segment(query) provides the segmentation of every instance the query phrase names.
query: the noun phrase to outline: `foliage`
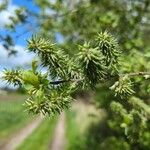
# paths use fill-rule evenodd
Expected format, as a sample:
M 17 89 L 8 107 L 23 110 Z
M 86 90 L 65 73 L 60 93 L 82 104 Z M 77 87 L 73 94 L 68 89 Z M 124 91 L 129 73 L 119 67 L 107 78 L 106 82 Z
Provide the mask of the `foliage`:
M 27 91 L 30 96 L 28 100 L 27 100 L 25 104 L 30 112 L 38 113 L 42 112 L 44 114 L 52 114 L 56 112 L 60 112 L 63 108 L 68 107 L 72 99 L 70 94 L 80 86 L 84 89 L 85 85 L 94 88 L 98 82 L 104 80 L 110 76 L 111 76 L 114 69 L 114 67 L 110 67 L 116 65 L 117 59 L 115 59 L 115 63 L 111 62 L 111 65 L 106 62 L 107 56 L 99 46 L 94 45 L 85 43 L 83 46 L 79 46 L 79 51 L 74 58 L 71 63 L 67 60 L 71 60 L 69 55 L 65 54 L 55 46 L 48 41 L 41 38 L 33 37 L 28 43 L 29 51 L 37 53 L 39 57 L 41 62 L 40 62 L 43 67 L 47 67 L 47 73 L 43 74 L 39 71 L 37 69 L 38 66 L 36 61 L 33 61 L 31 70 L 5 70 L 4 72 L 5 76 L 2 78 L 10 83 L 14 83 L 14 85 L 21 85 L 25 87 Z M 101 38 L 105 42 L 106 38 L 104 37 L 109 33 L 104 32 L 103 38 L 101 32 Z M 105 49 L 106 53 L 112 50 L 111 45 L 109 50 L 109 47 Z M 113 55 L 110 55 L 109 60 L 113 59 Z M 117 51 L 117 47 L 116 48 L 115 52 L 121 53 Z M 52 81 L 57 79 L 59 81 Z M 113 37 L 111 37 L 112 41 L 113 41 Z M 54 84 L 60 84 L 57 86 Z M 106 37 L 110 38 L 110 36 Z

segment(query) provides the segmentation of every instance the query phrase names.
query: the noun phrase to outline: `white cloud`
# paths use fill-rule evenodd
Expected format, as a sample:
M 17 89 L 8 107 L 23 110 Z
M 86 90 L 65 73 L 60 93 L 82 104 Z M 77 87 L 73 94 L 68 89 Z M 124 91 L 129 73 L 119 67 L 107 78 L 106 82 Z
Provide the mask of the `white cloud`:
M 26 64 L 30 64 L 33 58 L 34 57 L 36 56 L 31 53 L 28 53 L 25 49 L 25 48 L 19 45 L 14 46 L 14 49 L 18 51 L 17 52 L 16 56 L 13 56 L 13 55 L 9 57 L 8 58 L 8 53 L 6 49 L 0 44 L 0 88 L 3 87 L 7 86 L 6 85 L 10 87 L 11 88 L 15 88 L 11 85 L 7 85 L 5 81 L 1 80 L 2 76 L 3 76 L 3 72 L 5 68 L 9 69 L 14 68 L 17 66 L 25 66 Z
M 19 6 L 12 4 L 11 1 L 8 5 L 7 9 L 0 12 L 0 27 L 2 27 L 6 25 L 6 24 L 10 24 L 11 22 L 10 17 L 14 17 L 15 15 L 15 11 L 18 7 Z M 1 4 L 3 0 L 0 0 L 0 4 Z
M 3 72 L 0 71 L 0 79 L 3 75 Z
M 32 54 L 27 53 L 27 52 L 24 47 L 23 47 L 19 45 L 15 45 L 14 48 L 14 49 L 18 51 L 17 52 L 16 56 L 13 56 L 13 55 L 9 57 L 8 58 L 8 53 L 6 49 L 1 45 L 0 46 L 0 68 L 1 66 L 0 70 L 1 69 L 5 67 L 10 67 L 8 68 L 12 67 L 26 65 L 24 64 L 28 64 L 33 60 L 31 59 L 35 56 Z

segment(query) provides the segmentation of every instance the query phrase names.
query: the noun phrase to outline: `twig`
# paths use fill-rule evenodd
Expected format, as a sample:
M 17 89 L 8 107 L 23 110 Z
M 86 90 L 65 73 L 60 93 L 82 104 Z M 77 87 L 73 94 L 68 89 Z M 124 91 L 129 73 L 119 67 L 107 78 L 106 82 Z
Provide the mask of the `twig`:
M 150 75 L 150 72 L 137 72 L 133 73 L 129 73 L 117 75 L 120 77 L 128 76 L 129 77 L 139 76 Z M 59 80 L 50 82 L 50 84 L 56 85 L 68 82 L 79 82 L 84 80 L 82 79 L 70 79 L 68 80 Z M 113 78 L 118 76 L 112 76 L 108 79 Z M 106 80 L 109 78 L 105 79 Z
M 62 83 L 71 82 L 79 82 L 83 80 L 84 79 L 70 79 L 68 80 L 62 80 L 54 81 L 50 82 L 50 84 L 57 85 Z
M 139 76 L 150 75 L 150 72 L 134 72 L 136 73 L 131 73 L 121 74 L 119 75 L 120 77 L 125 76 L 133 77 L 134 76 Z

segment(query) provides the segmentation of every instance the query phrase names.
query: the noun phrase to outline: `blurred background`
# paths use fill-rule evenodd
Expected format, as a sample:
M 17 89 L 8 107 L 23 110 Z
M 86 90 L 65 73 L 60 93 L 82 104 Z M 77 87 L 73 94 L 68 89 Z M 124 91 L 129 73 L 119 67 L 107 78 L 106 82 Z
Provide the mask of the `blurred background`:
M 2 77 L 4 68 L 10 69 L 20 67 L 25 69 L 30 68 L 32 59 L 37 58 L 36 54 L 28 53 L 27 47 L 27 40 L 34 35 L 39 35 L 49 39 L 64 49 L 73 56 L 78 48 L 78 44 L 82 44 L 86 40 L 90 40 L 98 33 L 106 30 L 113 34 L 117 40 L 124 55 L 123 61 L 124 71 L 139 71 L 148 70 L 150 65 L 150 0 L 0 0 L 0 77 Z M 25 111 L 23 104 L 27 97 L 25 90 L 19 87 L 13 87 L 1 79 L 0 82 L 0 150 L 59 150 L 98 150 L 102 149 L 107 150 L 146 150 L 150 149 L 150 133 L 146 132 L 137 146 L 131 143 L 124 135 L 120 127 L 116 128 L 117 124 L 111 122 L 112 116 L 108 109 L 110 102 L 114 97 L 107 87 L 113 83 L 102 83 L 97 86 L 95 95 L 90 91 L 80 91 L 75 94 L 76 99 L 69 110 L 65 110 L 61 115 L 56 115 L 50 118 L 41 116 L 37 116 L 29 114 Z M 146 104 L 150 94 L 143 90 L 148 86 L 146 82 L 141 85 L 137 84 L 137 89 L 143 88 L 137 95 L 146 99 Z M 42 68 L 38 68 L 43 72 L 46 71 Z

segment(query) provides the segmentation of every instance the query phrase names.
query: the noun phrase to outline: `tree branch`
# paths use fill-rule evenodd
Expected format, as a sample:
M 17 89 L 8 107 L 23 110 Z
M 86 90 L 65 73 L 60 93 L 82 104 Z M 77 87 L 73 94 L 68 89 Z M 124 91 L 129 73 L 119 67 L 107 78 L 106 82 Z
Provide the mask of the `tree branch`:
M 139 76 L 150 75 L 150 72 L 135 72 L 133 73 L 119 74 L 118 76 L 120 77 L 129 76 L 130 77 Z M 56 85 L 69 82 L 79 82 L 84 80 L 82 79 L 70 79 L 68 80 L 59 80 L 50 82 L 50 84 Z M 111 78 L 118 77 L 116 76 L 111 76 L 109 79 Z M 108 79 L 107 77 L 105 80 L 109 80 Z
M 139 76 L 150 75 L 150 72 L 133 72 L 135 73 L 130 73 L 122 74 L 118 75 L 121 77 L 124 76 L 134 77 L 132 76 Z
M 54 81 L 50 82 L 50 84 L 57 85 L 62 83 L 71 82 L 79 82 L 83 80 L 84 79 L 70 79 L 68 80 L 62 80 Z

